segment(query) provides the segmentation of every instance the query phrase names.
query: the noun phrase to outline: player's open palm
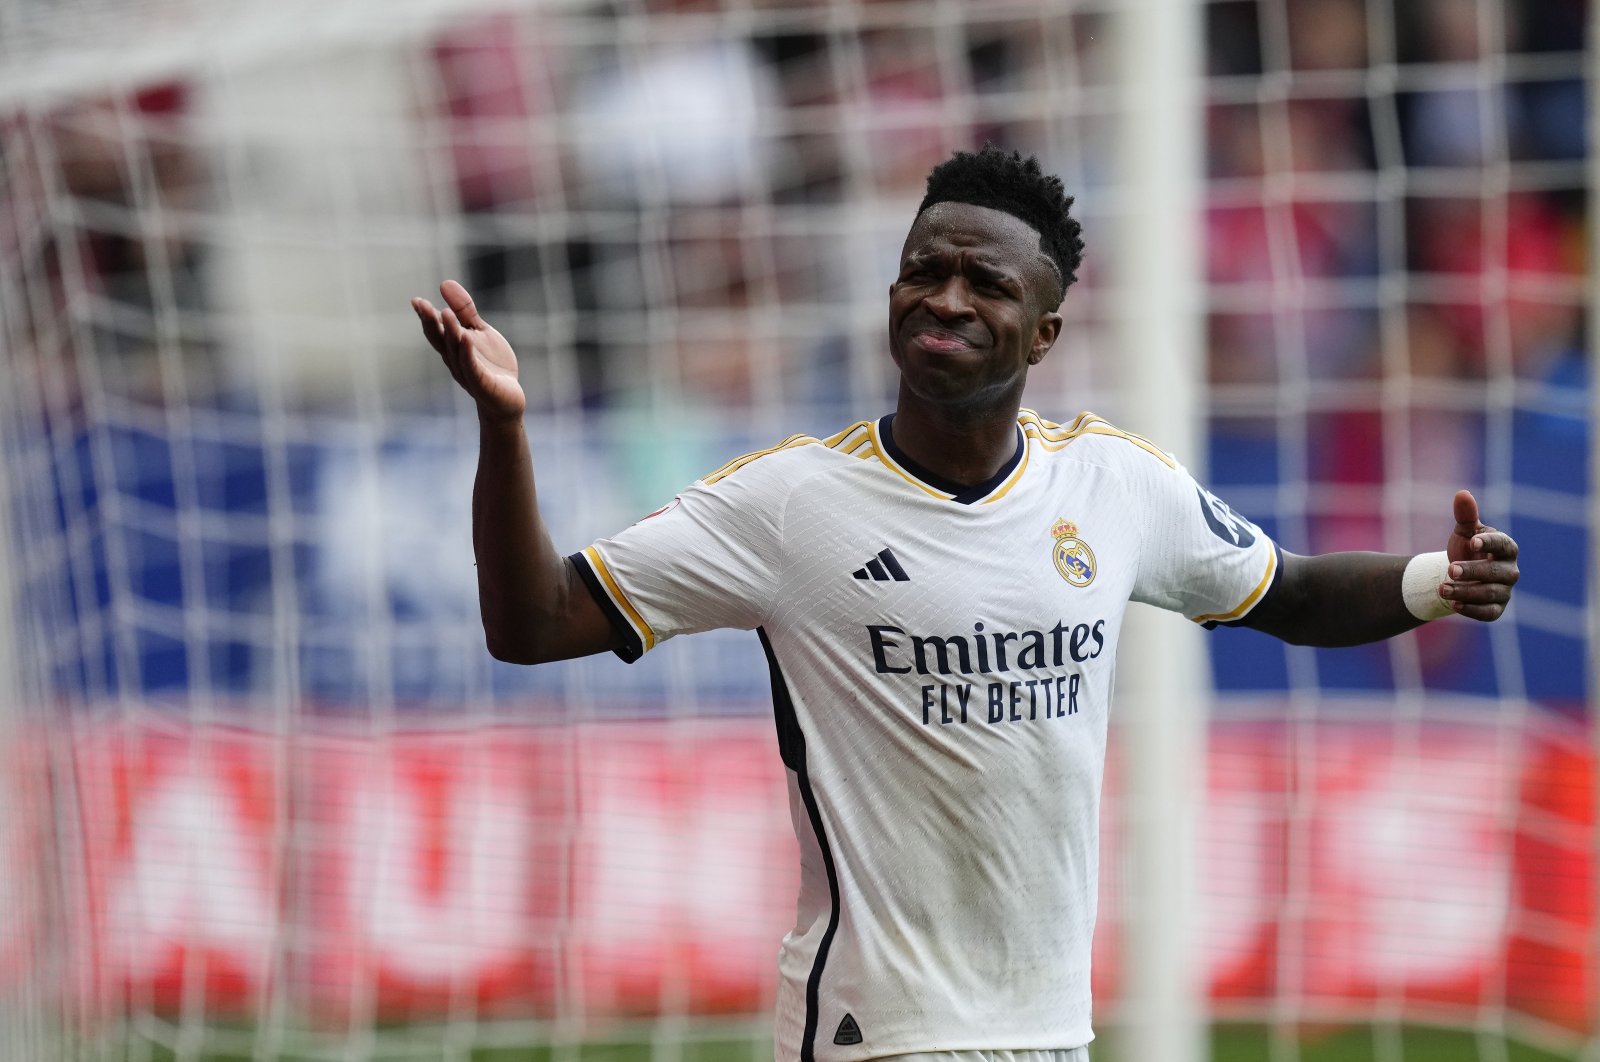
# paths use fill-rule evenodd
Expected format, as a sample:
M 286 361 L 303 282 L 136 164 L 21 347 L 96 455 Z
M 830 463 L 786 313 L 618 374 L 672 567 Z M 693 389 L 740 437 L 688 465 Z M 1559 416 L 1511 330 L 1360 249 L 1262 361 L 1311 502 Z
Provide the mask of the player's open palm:
M 439 289 L 445 305 L 441 310 L 421 297 L 412 299 L 412 307 L 418 316 L 425 336 L 439 354 L 455 380 L 477 402 L 481 415 L 498 418 L 520 418 L 526 409 L 526 395 L 519 382 L 516 357 L 508 341 L 482 318 L 465 288 L 456 281 L 446 280 Z

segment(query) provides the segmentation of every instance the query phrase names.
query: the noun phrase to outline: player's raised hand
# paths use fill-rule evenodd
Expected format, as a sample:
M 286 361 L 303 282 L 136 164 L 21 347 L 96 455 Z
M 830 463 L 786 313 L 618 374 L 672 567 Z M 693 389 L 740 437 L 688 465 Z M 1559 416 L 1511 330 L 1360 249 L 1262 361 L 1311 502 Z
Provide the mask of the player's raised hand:
M 1455 527 L 1447 543 L 1449 581 L 1441 585 L 1440 594 L 1459 614 L 1478 620 L 1493 621 L 1503 614 L 1519 576 L 1517 543 L 1508 535 L 1480 522 L 1477 501 L 1469 491 L 1461 490 L 1456 493 L 1453 504 Z
M 520 418 L 526 409 L 526 395 L 519 382 L 516 357 L 508 341 L 482 318 L 465 288 L 453 279 L 441 283 L 440 294 L 445 305 L 441 310 L 422 297 L 414 298 L 411 304 L 420 321 L 424 335 L 439 354 L 455 380 L 478 404 L 480 416 L 498 419 Z

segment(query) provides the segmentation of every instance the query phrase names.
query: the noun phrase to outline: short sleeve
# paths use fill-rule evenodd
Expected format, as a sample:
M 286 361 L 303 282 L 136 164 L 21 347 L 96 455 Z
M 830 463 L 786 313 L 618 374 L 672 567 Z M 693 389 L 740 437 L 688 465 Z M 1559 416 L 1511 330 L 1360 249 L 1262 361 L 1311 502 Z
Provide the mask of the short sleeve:
M 693 484 L 665 507 L 615 535 L 592 544 L 569 558 L 625 643 L 616 653 L 630 663 L 658 644 L 676 635 L 720 628 L 753 629 L 762 623 L 773 602 L 781 565 L 780 544 L 783 505 L 788 493 L 777 461 L 755 462 L 735 474 Z
M 1147 462 L 1142 503 L 1146 508 L 1145 537 L 1132 599 L 1183 614 L 1208 626 L 1240 620 L 1263 598 L 1280 572 L 1280 557 L 1276 546 L 1259 527 L 1230 508 L 1225 502 L 1200 485 L 1181 465 Z

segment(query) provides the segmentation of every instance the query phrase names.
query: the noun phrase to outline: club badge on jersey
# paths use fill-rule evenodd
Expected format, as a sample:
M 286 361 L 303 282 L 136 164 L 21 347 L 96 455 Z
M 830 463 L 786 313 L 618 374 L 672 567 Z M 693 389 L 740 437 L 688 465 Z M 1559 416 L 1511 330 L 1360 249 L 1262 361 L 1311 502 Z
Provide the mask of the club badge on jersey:
M 1070 584 L 1077 587 L 1085 587 L 1094 581 L 1097 570 L 1095 558 L 1091 549 L 1079 536 L 1079 531 L 1075 523 L 1062 519 L 1056 522 L 1050 530 L 1054 540 L 1053 555 L 1055 566 L 1064 579 Z

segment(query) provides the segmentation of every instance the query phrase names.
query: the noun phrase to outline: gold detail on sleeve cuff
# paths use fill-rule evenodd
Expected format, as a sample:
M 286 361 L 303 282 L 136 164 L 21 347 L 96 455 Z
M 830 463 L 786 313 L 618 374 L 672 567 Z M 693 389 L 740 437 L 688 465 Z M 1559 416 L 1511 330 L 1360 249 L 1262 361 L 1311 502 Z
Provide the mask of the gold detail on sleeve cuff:
M 1269 553 L 1269 562 L 1264 576 L 1243 602 L 1228 612 L 1220 614 L 1210 614 L 1193 617 L 1194 622 L 1199 623 L 1231 621 L 1244 615 L 1253 607 L 1271 584 L 1278 562 L 1277 551 L 1274 547 Z
M 616 605 L 621 609 L 643 641 L 644 650 L 648 652 L 657 642 L 654 632 L 622 590 L 597 549 L 591 546 L 585 548 L 583 552 Z

